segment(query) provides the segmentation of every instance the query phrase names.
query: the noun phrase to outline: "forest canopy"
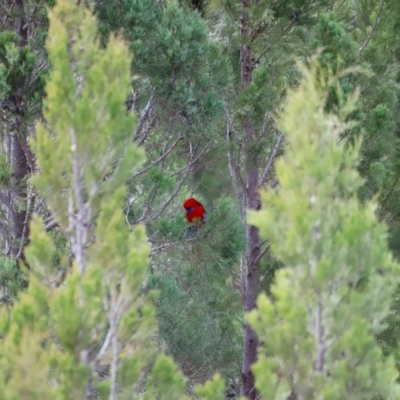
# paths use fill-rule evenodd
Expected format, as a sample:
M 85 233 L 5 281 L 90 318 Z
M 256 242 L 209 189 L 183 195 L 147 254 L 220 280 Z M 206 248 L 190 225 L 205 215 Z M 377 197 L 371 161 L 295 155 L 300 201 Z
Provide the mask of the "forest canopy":
M 0 6 L 0 106 L 1 110 L 0 193 L 0 399 L 6 399 L 265 399 L 396 399 L 400 398 L 399 307 L 400 205 L 399 101 L 400 3 L 396 0 L 296 0 L 284 2 L 240 0 L 123 1 L 5 0 Z

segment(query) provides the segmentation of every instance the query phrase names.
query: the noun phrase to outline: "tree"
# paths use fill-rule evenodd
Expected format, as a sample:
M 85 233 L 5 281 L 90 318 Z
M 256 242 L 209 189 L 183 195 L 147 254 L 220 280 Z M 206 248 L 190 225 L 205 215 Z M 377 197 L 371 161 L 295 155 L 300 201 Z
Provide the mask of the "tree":
M 2 181 L 2 191 L 1 202 L 2 206 L 1 225 L 1 233 L 4 245 L 2 250 L 4 254 L 10 255 L 14 258 L 20 258 L 29 236 L 28 227 L 31 214 L 34 208 L 35 196 L 30 191 L 27 183 L 30 173 L 34 168 L 34 161 L 28 145 L 28 138 L 31 133 L 35 119 L 40 116 L 41 100 L 43 93 L 43 79 L 47 65 L 43 45 L 43 39 L 46 34 L 47 26 L 45 6 L 52 1 L 43 1 L 33 2 L 29 0 L 19 0 L 13 2 L 7 1 L 2 4 L 0 11 L 3 23 L 0 35 L 0 60 L 1 64 L 0 79 L 0 92 L 1 108 L 3 112 L 2 125 L 3 142 L 1 159 Z
M 269 254 L 269 241 L 261 239 L 257 226 L 247 225 L 247 238 L 244 232 L 246 210 L 261 208 L 258 192 L 261 187 L 277 188 L 280 181 L 275 177 L 274 158 L 281 154 L 285 136 L 276 126 L 273 116 L 285 103 L 288 88 L 297 86 L 300 78 L 294 57 L 304 59 L 322 46 L 321 65 L 336 70 L 360 63 L 374 71 L 374 75 L 348 74 L 337 81 L 346 98 L 358 84 L 361 88 L 360 105 L 351 117 L 359 121 L 358 125 L 344 132 L 343 138 L 351 145 L 361 132 L 364 138 L 359 169 L 366 182 L 357 192 L 364 202 L 381 192 L 379 216 L 390 223 L 394 232 L 398 218 L 398 150 L 396 132 L 398 125 L 398 48 L 396 33 L 399 3 L 395 0 L 359 2 L 339 2 L 332 0 L 298 0 L 279 4 L 267 1 L 125 1 L 114 1 L 94 1 L 92 10 L 98 18 L 97 28 L 102 49 L 106 48 L 114 33 L 124 37 L 134 57 L 127 50 L 124 56 L 131 69 L 130 92 L 121 87 L 118 101 L 126 103 L 127 115 L 119 109 L 121 121 L 127 131 L 124 144 L 109 145 L 111 161 L 104 169 L 91 162 L 91 154 L 104 151 L 104 145 L 90 129 L 83 135 L 90 143 L 77 158 L 84 171 L 81 185 L 71 185 L 73 175 L 68 175 L 68 163 L 61 146 L 52 147 L 60 161 L 50 157 L 43 171 L 50 165 L 59 176 L 36 182 L 38 193 L 26 182 L 31 170 L 37 172 L 34 158 L 17 186 L 8 162 L 11 158 L 6 151 L 1 161 L 2 192 L 12 194 L 21 189 L 18 201 L 3 205 L 3 211 L 21 211 L 20 224 L 10 225 L 7 218 L 0 219 L 0 227 L 19 257 L 29 238 L 28 223 L 33 210 L 46 218 L 46 230 L 58 227 L 50 232 L 55 245 L 51 268 L 46 270 L 45 279 L 62 286 L 74 258 L 86 275 L 102 203 L 111 201 L 112 181 L 117 175 L 128 184 L 123 210 L 126 223 L 132 228 L 138 223 L 145 223 L 151 245 L 149 276 L 143 285 L 143 290 L 158 288 L 157 315 L 160 329 L 155 338 L 158 346 L 173 356 L 189 380 L 189 387 L 210 377 L 218 368 L 224 377 L 236 377 L 240 360 L 238 343 L 242 338 L 243 311 L 239 305 L 239 293 L 248 311 L 257 306 L 255 300 L 261 289 L 269 293 L 275 270 L 285 265 Z M 48 29 L 42 2 L 25 0 L 8 5 L 18 5 L 25 14 L 11 12 L 3 7 L 7 31 L 0 52 L 1 60 L 2 104 L 7 135 L 16 131 L 14 122 L 22 121 L 23 140 L 35 134 L 32 122 L 40 113 L 43 82 L 42 72 L 48 68 L 41 45 Z M 188 238 L 181 208 L 183 200 L 195 192 L 207 206 L 208 222 L 196 238 Z M 250 398 L 257 398 L 251 366 L 257 355 L 257 336 L 249 324 L 245 324 L 242 376 L 242 393 Z M 0 261 L 0 283 L 7 301 L 20 285 L 21 275 L 15 279 L 15 263 L 7 258 Z M 124 170 L 129 163 L 122 148 L 131 140 L 145 151 L 147 157 L 140 169 Z M 18 48 L 18 35 L 9 35 L 22 14 L 25 18 L 29 39 L 26 46 Z M 30 88 L 23 97 L 25 115 L 16 114 L 22 99 L 13 96 L 21 86 Z M 332 89 L 327 106 L 327 111 L 334 111 L 341 103 Z M 385 339 L 388 353 L 398 341 L 385 333 L 378 336 Z M 79 186 L 82 208 L 72 190 Z M 77 200 L 69 206 L 81 212 L 67 211 L 68 199 Z M 46 120 L 45 127 L 52 136 L 54 129 Z M 138 115 L 138 124 L 132 124 L 132 114 Z M 97 114 L 91 110 L 86 124 Z M 8 234 L 19 225 L 19 233 Z M 63 111 L 64 103 L 59 100 L 59 109 Z M 106 84 L 99 78 L 99 87 Z M 237 205 L 231 202 L 234 193 Z
M 0 364 L 4 373 L 0 380 L 0 395 L 2 399 L 18 399 L 130 398 L 137 393 L 147 400 L 163 397 L 185 400 L 186 381 L 169 356 L 156 356 L 153 338 L 155 311 L 151 301 L 153 294 L 144 290 L 143 279 L 148 262 L 149 248 L 143 224 L 132 229 L 126 225 L 123 209 L 126 196 L 125 183 L 130 175 L 143 161 L 143 152 L 132 143 L 130 135 L 135 119 L 125 116 L 124 100 L 130 77 L 126 46 L 113 36 L 105 49 L 99 49 L 96 39 L 96 21 L 91 12 L 84 7 L 65 0 L 60 0 L 50 13 L 50 31 L 47 47 L 52 67 L 46 90 L 45 123 L 38 122 L 37 137 L 30 140 L 40 169 L 33 179 L 34 185 L 46 201 L 62 233 L 67 237 L 72 257 L 59 257 L 56 253 L 56 244 L 39 217 L 34 218 L 31 225 L 31 241 L 26 251 L 26 258 L 31 268 L 28 290 L 22 292 L 9 312 L 3 308 L 0 318 L 1 339 Z M 197 399 L 209 400 L 224 396 L 224 381 L 217 375 L 213 380 L 195 388 Z
M 229 183 L 229 176 L 226 172 L 225 154 L 219 150 L 224 144 L 224 131 L 220 129 L 224 114 L 223 97 L 232 78 L 231 68 L 220 44 L 211 38 L 204 21 L 198 13 L 175 2 L 156 1 L 152 2 L 132 1 L 123 3 L 110 1 L 97 3 L 96 11 L 104 45 L 110 32 L 122 32 L 133 53 L 132 68 L 135 78 L 132 83 L 132 95 L 127 103 L 129 110 L 138 114 L 138 126 L 132 134 L 133 141 L 146 150 L 147 160 L 143 168 L 132 177 L 129 184 L 126 217 L 129 224 L 144 222 L 152 245 L 150 275 L 146 287 L 160 290 L 160 297 L 157 302 L 159 328 L 158 344 L 172 355 L 192 384 L 203 382 L 219 370 L 223 376 L 236 377 L 240 354 L 237 344 L 241 336 L 239 325 L 243 315 L 238 298 L 235 279 L 238 259 L 243 250 L 244 235 L 236 207 L 231 201 L 222 199 L 227 190 L 221 190 L 221 182 Z M 182 215 L 182 202 L 194 192 L 204 200 L 207 211 L 207 223 L 195 239 L 186 237 L 187 226 Z M 230 307 L 235 300 L 238 309 Z
M 278 127 L 283 131 L 288 141 L 285 156 L 276 162 L 276 170 L 280 185 L 279 192 L 263 191 L 261 195 L 265 209 L 250 214 L 249 221 L 259 227 L 262 235 L 270 240 L 272 254 L 286 266 L 277 273 L 273 291 L 274 300 L 260 294 L 257 303 L 258 309 L 251 312 L 247 318 L 263 342 L 259 359 L 253 367 L 257 388 L 264 398 L 319 399 L 398 398 L 400 391 L 393 359 L 384 357 L 374 337 L 385 328 L 383 322 L 388 313 L 394 291 L 397 287 L 400 265 L 393 260 L 387 245 L 387 226 L 378 222 L 375 212 L 377 205 L 375 200 L 361 204 L 356 195 L 363 182 L 356 168 L 360 158 L 361 138 L 350 147 L 341 137 L 354 124 L 349 117 L 353 112 L 358 101 L 357 94 L 345 96 L 336 83 L 346 72 L 331 75 L 314 59 L 309 70 L 302 68 L 303 78 L 297 91 L 289 94 L 286 110 L 279 117 Z M 326 109 L 332 89 L 336 84 L 338 105 L 335 113 Z
M 361 132 L 364 138 L 359 170 L 366 181 L 359 191 L 360 198 L 365 200 L 381 191 L 382 195 L 381 215 L 392 222 L 400 214 L 390 204 L 396 197 L 398 181 L 397 176 L 398 150 L 396 133 L 398 98 L 397 46 L 393 27 L 397 25 L 398 3 L 390 1 L 354 2 L 312 1 L 275 2 L 227 1 L 210 3 L 209 12 L 210 25 L 229 55 L 235 75 L 234 85 L 226 100 L 226 132 L 228 158 L 233 190 L 245 221 L 246 210 L 257 210 L 260 206 L 258 195 L 259 189 L 266 186 L 273 190 L 279 183 L 275 176 L 273 161 L 282 151 L 284 136 L 276 127 L 273 115 L 284 106 L 288 89 L 298 85 L 300 75 L 295 62 L 296 57 L 304 60 L 323 45 L 324 49 L 321 61 L 325 68 L 339 69 L 361 64 L 373 70 L 375 75 L 363 76 L 351 74 L 341 79 L 338 83 L 346 94 L 351 92 L 358 84 L 361 88 L 360 106 L 353 117 L 360 121 L 358 126 L 345 132 L 345 139 L 351 144 Z M 269 283 L 273 281 L 274 272 L 280 264 L 267 255 L 269 248 L 268 239 L 262 241 L 255 226 L 247 225 L 247 256 L 241 261 L 245 309 L 248 311 L 256 307 L 255 299 L 262 288 L 269 291 Z M 250 326 L 245 325 L 242 376 L 242 394 L 253 400 L 257 397 L 251 367 L 257 356 L 257 338 Z M 337 107 L 333 94 L 327 107 Z M 378 58 L 377 53 L 385 52 Z
M 46 200 L 59 226 L 71 245 L 72 266 L 66 257 L 60 260 L 59 269 L 54 269 L 55 245 L 39 218 L 35 218 L 31 226 L 31 242 L 25 254 L 32 271 L 28 288 L 8 314 L 4 309 L 1 319 L 2 344 L 0 358 L 4 373 L 0 383 L 1 398 L 20 398 L 60 399 L 65 398 L 94 398 L 96 392 L 103 398 L 114 399 L 133 390 L 138 384 L 141 372 L 151 367 L 148 363 L 154 361 L 153 373 L 149 377 L 146 398 L 150 400 L 168 383 L 173 397 L 180 398 L 186 384 L 168 357 L 161 357 L 155 363 L 150 341 L 154 326 L 154 308 L 142 289 L 143 275 L 146 268 L 149 250 L 143 225 L 131 230 L 126 225 L 122 211 L 126 190 L 124 185 L 131 171 L 138 168 L 143 159 L 143 153 L 129 141 L 134 120 L 125 116 L 124 101 L 130 78 L 127 50 L 121 41 L 112 38 L 107 49 L 99 50 L 96 40 L 96 21 L 88 10 L 71 2 L 60 0 L 50 14 L 50 32 L 47 47 L 52 67 L 51 76 L 46 85 L 46 123 L 38 122 L 37 135 L 31 142 L 40 171 L 33 180 L 36 187 Z M 100 382 L 94 371 L 102 375 L 110 373 L 110 379 Z M 29 379 L 24 379 L 29 368 Z
M 240 295 L 235 288 L 236 284 L 235 278 L 238 256 L 243 252 L 244 242 L 244 230 L 235 205 L 230 199 L 224 199 L 214 209 L 207 212 L 207 222 L 195 235 L 162 252 L 152 263 L 153 270 L 147 281 L 147 288 L 160 291 L 156 302 L 157 308 L 157 319 L 159 330 L 157 341 L 172 356 L 192 385 L 204 382 L 218 372 L 237 386 L 237 376 L 241 361 L 242 309 Z
M 27 284 L 16 262 L 24 261 L 24 248 L 29 241 L 29 223 L 37 202 L 35 194 L 28 182 L 31 173 L 35 168 L 35 162 L 27 140 L 34 130 L 35 119 L 40 118 L 45 75 L 47 70 L 47 63 L 44 45 L 48 25 L 45 6 L 51 5 L 52 1 L 17 0 L 19 1 L 3 1 L 0 7 L 0 16 L 2 23 L 0 30 L 0 108 L 3 116 L 0 121 L 1 133 L 0 164 L 0 232 L 1 252 L 0 269 L 1 303 L 10 304 L 18 291 Z

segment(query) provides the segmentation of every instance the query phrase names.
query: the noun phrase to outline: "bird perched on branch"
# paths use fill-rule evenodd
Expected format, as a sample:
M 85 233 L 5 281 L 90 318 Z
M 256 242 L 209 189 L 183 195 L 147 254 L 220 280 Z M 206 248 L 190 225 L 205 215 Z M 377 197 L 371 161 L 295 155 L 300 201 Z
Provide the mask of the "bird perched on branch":
M 186 220 L 188 224 L 192 224 L 198 227 L 202 226 L 205 222 L 206 218 L 206 212 L 204 206 L 198 201 L 192 197 L 188 199 L 183 203 L 183 206 L 186 212 Z

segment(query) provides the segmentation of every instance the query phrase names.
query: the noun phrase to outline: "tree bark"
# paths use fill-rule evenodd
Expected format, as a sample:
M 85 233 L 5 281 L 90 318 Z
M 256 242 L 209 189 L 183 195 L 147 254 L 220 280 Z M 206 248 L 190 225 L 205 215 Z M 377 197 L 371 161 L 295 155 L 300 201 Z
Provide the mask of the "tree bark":
M 247 225 L 247 243 L 246 254 L 247 268 L 245 276 L 244 295 L 245 311 L 248 312 L 256 307 L 256 300 L 260 290 L 259 271 L 258 267 L 260 252 L 260 238 L 258 229 L 251 225 Z M 242 125 L 246 140 L 247 147 L 246 162 L 246 205 L 249 210 L 259 210 L 260 204 L 258 193 L 259 171 L 257 162 L 251 152 L 252 145 L 256 142 L 255 130 L 250 118 L 246 116 L 243 118 Z M 254 376 L 251 370 L 251 366 L 257 360 L 258 337 L 252 328 L 247 324 L 245 324 L 244 333 L 243 354 L 241 394 L 251 400 L 255 400 L 257 396 Z M 241 28 L 241 47 L 240 51 L 241 69 L 241 91 L 246 90 L 252 80 L 252 54 L 249 42 L 250 35 L 249 16 L 250 0 L 243 0 L 242 5 Z
M 11 186 L 9 215 L 11 238 L 10 254 L 14 257 L 20 256 L 21 254 L 20 249 L 24 246 L 26 239 L 26 231 L 25 227 L 27 214 L 27 209 L 26 205 L 27 199 L 27 185 L 26 180 L 28 172 L 28 165 L 26 155 L 21 143 L 22 140 L 27 140 L 18 132 L 13 132 L 15 133 L 8 136 L 10 152 L 10 161 L 12 174 L 11 179 Z
M 9 198 L 8 210 L 10 229 L 9 251 L 10 255 L 16 258 L 22 256 L 22 250 L 27 238 L 27 190 L 27 178 L 29 171 L 26 151 L 28 147 L 27 140 L 22 121 L 24 113 L 23 106 L 23 98 L 24 88 L 22 83 L 21 87 L 15 88 L 14 93 L 9 97 L 10 101 L 14 102 L 13 106 L 12 116 L 10 110 L 10 120 L 8 126 L 9 131 L 5 138 L 7 149 L 9 152 L 8 157 L 11 169 L 11 185 L 8 198 Z M 14 17 L 14 32 L 18 35 L 19 39 L 18 47 L 21 48 L 27 45 L 28 41 L 28 27 L 26 22 L 24 6 L 24 0 L 15 0 L 13 4 Z
M 11 152 L 10 156 L 12 176 L 12 191 L 11 224 L 11 230 L 13 239 L 13 243 L 11 247 L 11 254 L 15 257 L 22 255 L 20 250 L 25 244 L 27 231 L 24 228 L 27 223 L 27 188 L 28 162 L 25 150 L 28 146 L 25 133 L 20 131 L 24 128 L 21 122 L 22 115 L 16 115 L 16 128 L 10 138 Z M 14 25 L 15 32 L 20 38 L 18 46 L 21 48 L 26 46 L 28 42 L 28 27 L 26 22 L 24 6 L 24 0 L 15 0 L 15 11 L 16 15 Z M 20 87 L 17 91 L 14 96 L 16 102 L 22 102 L 22 96 L 24 91 L 24 87 Z M 16 110 L 20 110 L 20 107 L 16 105 Z

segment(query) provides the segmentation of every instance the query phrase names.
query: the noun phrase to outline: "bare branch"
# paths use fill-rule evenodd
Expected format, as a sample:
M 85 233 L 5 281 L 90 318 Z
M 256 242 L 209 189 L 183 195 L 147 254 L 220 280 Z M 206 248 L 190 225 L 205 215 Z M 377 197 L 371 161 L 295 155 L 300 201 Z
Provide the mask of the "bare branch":
M 144 217 L 148 214 L 148 209 L 144 210 L 141 217 L 138 219 L 137 223 L 147 223 L 156 218 L 164 211 L 176 196 L 186 179 L 194 164 L 204 153 L 210 146 L 212 144 L 207 143 L 202 150 L 198 153 L 196 157 L 193 156 L 196 152 L 199 144 L 198 142 L 194 149 L 193 146 L 190 142 L 190 156 L 189 163 L 185 166 L 174 172 L 174 173 L 169 176 L 172 177 L 183 171 L 184 172 L 181 178 L 175 187 L 171 195 L 167 201 L 163 204 L 159 210 L 148 217 L 149 218 Z
M 192 158 L 192 153 L 195 153 L 197 150 L 197 145 L 196 148 L 191 150 L 191 156 L 188 164 L 174 172 L 168 177 L 172 177 L 176 175 L 177 175 L 184 170 L 192 166 L 205 152 L 211 145 L 213 143 L 209 142 L 204 147 L 195 158 Z
M 190 171 L 190 168 L 187 168 L 187 169 L 178 183 L 175 187 L 174 191 L 173 192 L 170 197 L 159 210 L 151 215 L 146 221 L 147 223 L 158 217 L 165 210 L 175 197 L 179 191 L 186 179 Z M 140 222 L 144 222 L 142 221 L 138 221 L 138 223 Z
M 245 287 L 246 283 L 245 276 L 245 265 L 243 256 L 240 256 L 239 265 L 240 269 L 241 287 L 241 296 L 244 303 Z
M 20 239 L 20 243 L 18 252 L 15 258 L 18 259 L 22 256 L 23 250 L 26 244 L 26 240 L 29 234 L 29 225 L 31 218 L 33 210 L 36 197 L 36 194 L 31 193 L 28 197 L 27 202 L 27 208 L 24 221 L 21 238 Z M 31 189 L 33 192 L 32 188 Z
M 58 222 L 54 220 L 53 220 L 47 224 L 44 228 L 45 232 L 49 232 L 55 228 L 57 225 L 58 227 Z
M 240 170 L 240 166 L 238 163 L 234 168 L 236 176 L 237 176 L 242 188 L 244 193 L 248 192 L 247 191 L 247 187 L 242 177 Z
M 264 250 L 262 250 L 255 260 L 254 259 L 253 265 L 257 265 L 257 264 L 262 258 L 269 250 L 270 248 L 270 244 L 268 244 Z M 264 241 L 264 242 L 260 244 L 260 249 L 262 245 L 266 243 L 266 241 Z
M 114 331 L 113 333 L 114 328 L 111 324 L 110 326 L 105 339 L 104 340 L 101 348 L 96 357 L 95 362 L 97 362 L 101 361 L 101 360 L 108 349 L 109 345 L 110 345 L 111 339 L 114 333 Z
M 116 399 L 117 389 L 117 383 L 118 361 L 118 357 L 119 351 L 118 338 L 116 332 L 116 327 L 112 338 L 112 354 L 111 371 L 110 375 L 111 383 L 110 394 L 109 398 L 110 400 L 114 400 Z M 114 321 L 114 324 L 117 324 L 117 321 Z
M 322 320 L 322 306 L 321 299 L 318 299 L 316 310 L 315 309 L 316 314 L 315 327 L 315 334 L 317 341 L 317 347 L 316 370 L 318 372 L 323 372 L 324 366 L 324 358 L 326 350 L 325 340 L 324 335 L 324 330 Z
M 86 265 L 85 249 L 88 233 L 91 209 L 90 210 L 90 205 L 86 204 L 83 195 L 82 179 L 81 164 L 76 150 L 72 154 L 72 188 L 74 195 L 76 210 L 76 218 L 74 215 L 74 201 L 70 199 L 69 207 L 70 219 L 70 228 L 72 231 L 70 235 L 73 251 L 80 273 L 84 274 Z M 73 149 L 77 148 L 77 143 L 75 131 L 71 128 L 71 140 Z
M 152 93 L 144 110 L 143 114 L 140 119 L 137 125 L 134 135 L 133 140 L 137 140 L 146 121 L 150 113 L 150 112 L 154 105 L 155 101 L 155 97 L 154 93 Z
M 230 141 L 230 133 L 232 124 L 233 123 L 231 122 L 227 111 L 227 118 L 226 137 L 228 148 L 227 152 L 228 158 L 228 164 L 232 183 L 236 199 L 239 205 L 240 203 L 240 198 L 241 198 L 239 190 L 237 184 L 237 178 L 235 175 L 235 170 L 233 166 L 232 160 L 232 156 L 230 146 L 231 142 Z
M 136 142 L 137 147 L 139 147 L 145 142 L 148 137 L 153 125 L 157 118 L 158 117 L 154 116 L 148 125 L 149 125 L 147 129 L 144 131 L 142 135 Z
M 386 204 L 393 193 L 400 179 L 400 173 L 395 179 L 392 187 L 386 196 L 381 202 L 380 210 L 379 210 L 378 214 L 380 218 L 382 218 L 385 208 Z
M 153 247 L 151 248 L 150 257 L 152 257 L 156 255 L 158 253 L 165 250 L 170 248 L 179 243 L 177 242 L 170 242 L 168 243 L 167 243 L 157 247 Z
M 261 177 L 261 179 L 260 186 L 264 185 L 267 179 L 269 173 L 273 164 L 275 158 L 283 141 L 284 137 L 285 136 L 281 133 L 276 144 L 273 150 L 266 166 Z
M 138 221 L 144 221 L 150 211 L 151 205 L 159 191 L 159 187 L 156 187 L 151 194 L 149 200 L 148 198 L 147 204 L 143 211 L 141 215 L 137 220 Z
M 167 150 L 157 159 L 141 170 L 136 173 L 133 177 L 133 178 L 137 178 L 138 177 L 165 159 L 171 152 L 176 146 L 181 138 L 183 137 L 179 135 L 169 149 Z
M 382 0 L 377 14 L 375 22 L 371 30 L 371 31 L 362 45 L 359 49 L 359 53 L 361 54 L 365 49 L 369 43 L 374 34 L 378 24 L 380 15 L 384 5 L 385 1 L 386 0 Z
M 264 116 L 263 121 L 263 123 L 260 134 L 260 137 L 263 137 L 267 130 L 269 120 L 270 122 L 271 117 L 271 113 L 269 109 L 267 109 Z

